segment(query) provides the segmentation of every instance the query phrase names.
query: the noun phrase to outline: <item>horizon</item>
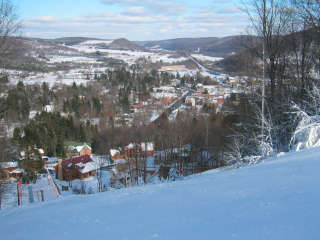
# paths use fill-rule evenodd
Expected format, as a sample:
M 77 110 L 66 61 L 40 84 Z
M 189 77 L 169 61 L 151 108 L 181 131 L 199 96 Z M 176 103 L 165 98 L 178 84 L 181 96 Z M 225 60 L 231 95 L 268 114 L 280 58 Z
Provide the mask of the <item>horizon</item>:
M 101 40 L 108 41 L 106 40 L 112 41 L 120 39 L 124 39 L 128 40 L 132 42 L 151 42 L 166 41 L 170 40 L 187 39 L 198 39 L 213 38 L 217 38 L 219 39 L 231 37 L 236 37 L 241 35 L 227 35 L 229 36 L 219 37 L 180 37 L 168 39 L 164 39 L 154 40 L 153 39 L 147 40 L 133 40 L 126 38 L 113 38 L 115 39 L 107 38 L 100 38 L 80 36 L 65 36 L 54 38 L 56 37 L 49 38 L 26 36 L 19 36 L 18 39 L 19 37 L 24 38 L 37 39 L 48 40 L 55 40 L 67 38 L 82 38 L 90 40 Z
M 247 16 L 239 9 L 239 0 L 201 0 L 195 3 L 191 0 L 165 0 L 160 2 L 152 0 L 94 0 L 90 2 L 83 0 L 70 0 L 66 1 L 58 0 L 50 0 L 46 1 L 36 0 L 15 0 L 17 11 L 23 26 L 22 33 L 23 37 L 50 39 L 69 37 L 80 37 L 106 39 L 115 39 L 124 38 L 134 41 L 155 41 L 182 38 L 204 38 L 215 37 L 219 38 L 243 34 L 248 24 Z

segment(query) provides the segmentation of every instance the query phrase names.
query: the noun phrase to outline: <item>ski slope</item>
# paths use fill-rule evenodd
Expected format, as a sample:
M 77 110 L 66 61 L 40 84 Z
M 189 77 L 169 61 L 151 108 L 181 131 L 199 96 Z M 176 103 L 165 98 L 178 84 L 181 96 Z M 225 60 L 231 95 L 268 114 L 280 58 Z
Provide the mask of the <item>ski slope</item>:
M 220 239 L 243 239 L 247 240 L 282 239 L 320 239 L 319 223 L 320 213 L 320 193 L 319 189 L 320 177 L 320 147 L 298 152 L 288 153 L 254 166 L 238 169 L 210 171 L 202 174 L 189 177 L 184 180 L 111 191 L 99 194 L 76 196 L 69 196 L 53 201 L 0 211 L 0 230 L 2 238 L 8 240 L 27 239 L 114 239 L 119 240 L 132 239 L 136 240 L 153 239 Z

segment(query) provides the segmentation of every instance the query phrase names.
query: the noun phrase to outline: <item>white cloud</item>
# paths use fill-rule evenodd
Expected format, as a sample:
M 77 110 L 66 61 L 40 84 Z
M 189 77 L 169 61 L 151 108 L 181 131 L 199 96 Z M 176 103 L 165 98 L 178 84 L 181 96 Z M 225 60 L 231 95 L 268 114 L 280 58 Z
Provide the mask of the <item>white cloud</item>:
M 229 6 L 224 8 L 223 8 L 218 11 L 219 14 L 231 14 L 240 13 L 244 12 L 239 8 L 234 6 Z
M 156 15 L 173 15 L 171 14 L 178 15 L 183 14 L 185 13 L 187 9 L 187 5 L 181 2 L 174 1 L 160 0 L 102 0 L 101 2 L 105 4 L 112 5 L 118 5 L 126 8 L 127 6 L 131 6 L 136 8 L 138 7 L 142 7 L 146 9 Z
M 138 15 L 147 14 L 147 10 L 143 7 L 132 7 L 125 9 L 122 13 L 122 14 L 127 15 Z
M 30 18 L 29 21 L 40 22 L 47 22 L 45 23 L 52 22 L 56 22 L 60 20 L 56 18 L 51 16 L 37 16 L 39 17 Z
M 175 1 L 127 0 L 104 0 L 104 4 L 120 4 L 122 8 L 116 8 L 112 7 L 112 11 L 107 10 L 102 13 L 93 13 L 76 17 L 59 19 L 51 16 L 41 16 L 25 19 L 24 23 L 27 33 L 31 35 L 33 31 L 38 36 L 42 33 L 44 37 L 81 36 L 95 37 L 106 38 L 112 38 L 125 37 L 131 40 L 150 40 L 165 39 L 181 37 L 208 37 L 213 36 L 217 37 L 231 35 L 239 34 L 243 32 L 247 23 L 247 19 L 243 13 L 237 11 L 232 7 L 227 4 L 223 4 L 220 8 L 214 9 L 210 7 L 200 7 L 192 9 L 180 15 L 170 15 L 169 12 L 175 10 L 174 6 L 181 3 Z M 157 9 L 161 9 L 162 14 L 154 13 Z

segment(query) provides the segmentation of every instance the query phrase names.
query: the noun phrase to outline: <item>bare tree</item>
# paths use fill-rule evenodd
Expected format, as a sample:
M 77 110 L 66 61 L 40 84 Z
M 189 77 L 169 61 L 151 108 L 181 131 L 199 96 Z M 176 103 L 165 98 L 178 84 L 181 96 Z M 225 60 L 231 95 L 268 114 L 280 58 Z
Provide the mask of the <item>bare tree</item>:
M 307 25 L 313 28 L 319 28 L 320 26 L 320 10 L 319 12 L 320 6 L 320 0 L 292 0 L 293 5 L 298 9 L 297 14 L 304 20 Z
M 6 175 L 4 171 L 3 170 L 2 168 L 1 170 L 1 164 L 0 167 L 0 211 L 2 208 L 2 204 L 4 197 L 4 196 L 8 189 L 8 183 L 6 179 Z
M 100 157 L 98 160 L 99 161 L 95 161 L 96 167 L 96 172 L 97 186 L 98 192 L 102 192 L 103 190 L 103 174 L 101 169 L 103 166 L 103 161 Z
M 243 0 L 243 8 L 249 17 L 253 33 L 261 38 L 262 51 L 260 47 L 258 50 L 257 55 L 261 57 L 264 69 L 261 75 L 263 78 L 266 77 L 266 81 L 270 81 L 270 100 L 272 104 L 275 104 L 276 91 L 276 87 L 282 87 L 281 83 L 284 69 L 283 68 L 286 59 L 283 59 L 284 55 L 286 40 L 283 35 L 290 33 L 290 25 L 292 13 L 289 9 L 290 5 L 287 0 Z M 263 81 L 262 88 L 263 88 L 264 83 Z M 262 101 L 265 100 L 263 96 Z
M 10 53 L 11 48 L 10 39 L 11 36 L 15 36 L 19 31 L 21 29 L 21 25 L 19 21 L 15 6 L 11 0 L 0 0 L 0 55 L 1 57 L 5 56 Z

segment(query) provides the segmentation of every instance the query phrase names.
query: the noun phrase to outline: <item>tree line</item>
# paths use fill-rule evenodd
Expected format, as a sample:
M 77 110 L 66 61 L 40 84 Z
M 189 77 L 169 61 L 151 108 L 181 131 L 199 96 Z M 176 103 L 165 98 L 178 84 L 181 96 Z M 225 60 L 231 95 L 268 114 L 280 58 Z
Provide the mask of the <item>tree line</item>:
M 243 8 L 250 20 L 249 34 L 257 37 L 245 37 L 241 39 L 247 47 L 246 54 L 240 57 L 246 57 L 246 74 L 254 81 L 252 86 L 243 97 L 243 101 L 245 108 L 241 114 L 241 109 L 237 110 L 239 116 L 245 114 L 247 120 L 242 121 L 242 125 L 235 127 L 232 135 L 233 139 L 231 148 L 234 153 L 234 158 L 240 159 L 246 156 L 265 156 L 290 149 L 290 141 L 297 124 L 296 117 L 293 113 L 292 106 L 297 104 L 304 109 L 311 103 L 312 99 L 310 95 L 314 88 L 319 88 L 320 44 L 320 0 L 305 0 L 301 1 L 293 0 L 244 0 Z

